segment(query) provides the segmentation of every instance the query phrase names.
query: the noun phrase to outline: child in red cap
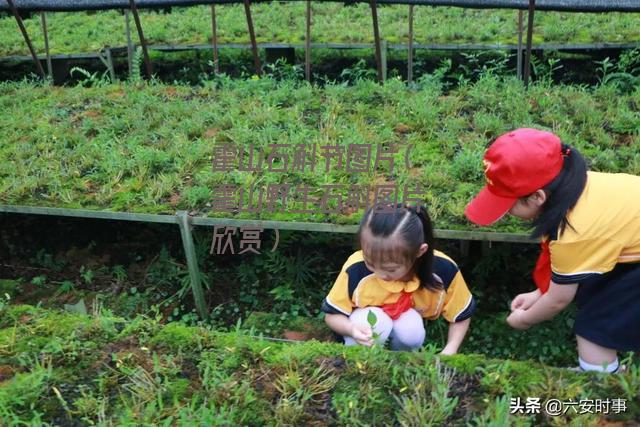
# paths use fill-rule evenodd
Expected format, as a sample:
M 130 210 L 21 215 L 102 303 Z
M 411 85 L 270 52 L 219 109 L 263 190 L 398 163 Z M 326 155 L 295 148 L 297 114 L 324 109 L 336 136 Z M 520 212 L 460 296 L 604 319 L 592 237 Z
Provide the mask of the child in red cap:
M 541 237 L 543 249 L 534 271 L 535 291 L 518 295 L 513 299 L 507 322 L 514 328 L 524 330 L 535 324 L 553 317 L 575 299 L 578 307 L 575 324 L 580 366 L 583 370 L 614 372 L 618 369 L 617 351 L 639 351 L 640 344 L 640 177 L 624 174 L 588 172 L 585 160 L 575 149 L 563 144 L 557 136 L 549 132 L 522 128 L 498 137 L 486 152 L 483 160 L 487 185 L 466 208 L 465 213 L 470 220 L 480 225 L 492 224 L 507 213 L 533 222 L 532 237 Z
M 377 205 L 368 210 L 361 221 L 357 239 L 362 249 L 351 255 L 344 265 L 333 286 L 322 305 L 326 323 L 337 334 L 342 336 L 346 345 L 371 345 L 375 342 L 384 343 L 389 337 L 391 349 L 406 350 L 418 349 L 423 345 L 426 335 L 424 319 L 433 319 L 442 316 L 450 322 L 448 340 L 441 354 L 453 354 L 457 352 L 469 327 L 470 318 L 475 309 L 476 304 L 456 264 L 444 254 L 434 249 L 434 239 L 431 222 L 424 207 Z M 369 322 L 370 312 L 375 315 L 375 323 L 372 328 Z

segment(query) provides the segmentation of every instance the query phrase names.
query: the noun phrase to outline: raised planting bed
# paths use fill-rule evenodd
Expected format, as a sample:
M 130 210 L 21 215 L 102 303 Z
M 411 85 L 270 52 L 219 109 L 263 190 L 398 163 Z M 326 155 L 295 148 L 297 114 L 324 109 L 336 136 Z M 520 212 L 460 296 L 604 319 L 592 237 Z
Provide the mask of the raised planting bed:
M 633 425 L 640 420 L 640 371 L 636 361 L 629 360 L 628 372 L 617 375 L 580 374 L 535 363 L 493 359 L 471 354 L 438 358 L 431 347 L 417 353 L 390 352 L 380 348 L 349 348 L 336 344 L 313 341 L 298 344 L 267 341 L 246 332 L 225 333 L 173 323 L 161 326 L 156 320 L 139 317 L 129 322 L 102 312 L 90 316 L 40 309 L 29 306 L 3 306 L 0 311 L 0 416 L 5 422 L 35 425 L 148 424 L 264 425 L 268 424 L 313 425 L 483 425 L 609 425 Z M 555 399 L 561 403 L 559 416 L 546 403 Z
M 517 45 L 517 10 L 485 10 L 438 7 L 416 6 L 414 10 L 414 43 L 457 45 L 467 44 L 502 45 Z M 640 16 L 632 13 L 612 13 L 594 14 L 544 11 L 536 13 L 533 42 L 557 45 L 612 44 L 627 44 L 640 42 Z M 104 47 L 127 46 L 125 19 L 118 10 L 89 13 L 47 13 L 47 26 L 51 54 L 68 54 L 95 53 Z M 211 44 L 212 32 L 210 6 L 199 6 L 187 8 L 173 8 L 169 14 L 141 11 L 141 20 L 147 43 L 165 45 L 198 45 Z M 371 13 L 367 4 L 345 5 L 338 3 L 313 3 L 312 42 L 317 43 L 373 43 Z M 293 43 L 302 46 L 305 40 L 305 20 L 306 6 L 304 2 L 272 3 L 251 5 L 257 43 Z M 216 12 L 218 43 L 250 43 L 243 5 L 217 5 Z M 405 5 L 385 5 L 379 7 L 379 21 L 381 37 L 392 44 L 407 44 L 409 37 L 409 7 Z M 13 17 L 7 16 L 0 20 L 0 57 L 30 54 Z M 44 40 L 39 15 L 34 15 L 24 23 L 37 51 L 44 54 Z
M 530 126 L 550 129 L 581 150 L 594 170 L 640 174 L 640 159 L 637 148 L 640 119 L 640 92 L 621 93 L 612 85 L 591 89 L 535 83 L 527 92 L 516 79 L 503 80 L 490 75 L 445 94 L 438 79 L 425 77 L 420 90 L 410 91 L 397 79 L 382 85 L 362 80 L 353 86 L 329 85 L 322 88 L 297 82 L 262 79 L 242 81 L 223 80 L 197 88 L 161 85 L 112 85 L 90 88 L 63 88 L 22 84 L 0 85 L 0 127 L 4 130 L 0 156 L 0 203 L 7 205 L 173 215 L 180 210 L 190 211 L 191 216 L 357 225 L 365 198 L 384 194 L 380 189 L 396 187 L 398 199 L 425 199 L 437 229 L 476 230 L 465 220 L 462 209 L 484 182 L 480 160 L 486 147 L 495 136 L 517 127 Z M 508 218 L 489 231 L 526 233 L 523 223 Z M 252 146 L 254 151 L 253 165 L 262 157 L 263 165 L 255 171 L 240 171 L 239 152 L 246 169 Z M 295 167 L 296 152 L 302 147 L 306 150 L 305 164 Z M 356 161 L 361 148 L 371 151 L 370 163 Z M 358 200 L 354 188 L 363 192 Z M 376 155 L 382 155 L 375 169 Z

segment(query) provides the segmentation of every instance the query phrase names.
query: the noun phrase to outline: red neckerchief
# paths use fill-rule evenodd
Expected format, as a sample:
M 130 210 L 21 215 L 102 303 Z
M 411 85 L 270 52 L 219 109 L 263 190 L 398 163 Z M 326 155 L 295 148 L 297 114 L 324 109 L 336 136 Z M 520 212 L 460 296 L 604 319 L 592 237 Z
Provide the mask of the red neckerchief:
M 401 295 L 395 303 L 385 304 L 381 306 L 382 310 L 392 319 L 395 320 L 403 313 L 410 309 L 413 305 L 412 292 L 408 292 L 402 291 Z
M 549 287 L 552 273 L 551 268 L 549 240 L 541 242 L 541 252 L 536 263 L 533 273 L 533 278 L 536 285 L 542 294 L 546 293 Z

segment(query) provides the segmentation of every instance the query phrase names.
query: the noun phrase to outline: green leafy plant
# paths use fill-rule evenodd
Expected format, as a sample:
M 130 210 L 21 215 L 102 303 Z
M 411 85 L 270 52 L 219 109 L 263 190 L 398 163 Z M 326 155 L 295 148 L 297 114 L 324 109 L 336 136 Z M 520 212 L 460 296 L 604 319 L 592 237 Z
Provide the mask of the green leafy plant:
M 560 59 L 558 58 L 548 58 L 546 63 L 532 55 L 531 60 L 531 64 L 533 71 L 533 75 L 538 79 L 544 82 L 552 82 L 555 73 L 563 68 L 563 65 L 559 65 Z
M 285 60 L 280 58 L 272 63 L 266 63 L 263 68 L 268 75 L 275 79 L 280 80 L 287 80 L 291 81 L 302 80 L 304 77 L 304 68 L 298 65 L 292 65 Z
M 279 375 L 275 382 L 275 387 L 279 393 L 279 398 L 274 410 L 275 420 L 282 425 L 290 425 L 299 423 L 304 421 L 305 413 L 305 406 L 309 404 L 320 403 L 327 399 L 328 393 L 334 388 L 337 383 L 338 379 L 327 366 L 326 362 L 322 362 L 319 366 L 312 370 L 308 369 L 300 369 L 294 364 L 290 364 L 287 369 L 283 374 Z
M 70 71 L 71 78 L 78 78 L 74 75 L 79 75 L 83 77 L 78 79 L 78 84 L 84 87 L 97 87 L 106 85 L 111 83 L 111 81 L 108 70 L 102 73 L 98 72 L 91 73 L 88 71 L 80 67 L 72 67 Z
M 85 284 L 92 284 L 95 277 L 95 274 L 93 270 L 83 265 L 82 265 L 79 272 L 81 277 L 83 280 Z
M 597 67 L 598 80 L 601 85 L 613 85 L 620 91 L 624 93 L 632 92 L 636 88 L 640 86 L 640 49 L 635 49 L 630 51 L 623 53 L 617 63 L 612 60 L 608 57 L 600 61 L 596 61 Z
M 449 397 L 451 386 L 455 375 L 453 370 L 438 363 L 433 367 L 429 367 L 429 378 L 426 382 L 417 376 L 406 378 L 406 384 L 411 384 L 409 394 L 394 397 L 399 406 L 398 421 L 402 426 L 443 425 L 447 419 L 453 412 L 458 402 L 458 397 Z M 402 387 L 408 389 L 410 387 Z
M 143 80 L 142 74 L 143 52 L 141 46 L 136 46 L 131 59 L 131 67 L 129 70 L 129 82 L 134 85 L 139 85 Z
M 36 276 L 31 279 L 31 283 L 36 286 L 42 286 L 46 283 L 47 279 L 47 276 L 43 275 L 40 275 Z
M 65 281 L 58 282 L 54 282 L 54 283 L 59 285 L 54 295 L 57 296 L 62 294 L 71 292 L 75 290 L 75 283 L 71 281 L 67 280 L 63 280 Z
M 372 333 L 372 339 L 377 342 L 380 338 L 380 334 L 377 332 L 375 332 L 375 327 L 377 323 L 377 317 L 375 313 L 371 310 L 369 310 L 367 314 L 367 321 L 373 332 Z
M 521 427 L 532 426 L 532 419 L 521 415 L 511 415 L 510 399 L 508 395 L 503 395 L 490 402 L 484 413 L 480 416 L 475 417 L 471 422 L 472 425 L 478 427 L 507 427 L 514 426 Z
M 376 71 L 368 66 L 364 59 L 360 59 L 356 64 L 349 68 L 345 68 L 340 74 L 340 78 L 345 81 L 352 83 L 355 83 L 361 80 L 371 80 L 376 78 Z

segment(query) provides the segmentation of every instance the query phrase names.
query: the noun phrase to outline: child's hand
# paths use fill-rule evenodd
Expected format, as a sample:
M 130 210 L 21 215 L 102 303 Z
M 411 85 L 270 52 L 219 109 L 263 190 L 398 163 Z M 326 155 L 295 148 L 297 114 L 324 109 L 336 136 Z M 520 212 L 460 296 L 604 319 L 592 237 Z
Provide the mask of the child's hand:
M 520 294 L 515 297 L 511 303 L 511 308 L 512 312 L 518 309 L 522 310 L 526 310 L 530 307 L 540 298 L 540 294 L 538 290 L 534 291 Z
M 368 325 L 352 324 L 351 336 L 358 344 L 368 346 L 374 345 L 372 328 Z
M 531 324 L 523 320 L 523 316 L 526 310 L 519 309 L 515 309 L 507 318 L 506 320 L 509 325 L 515 329 L 521 330 L 525 330 L 529 328 Z

